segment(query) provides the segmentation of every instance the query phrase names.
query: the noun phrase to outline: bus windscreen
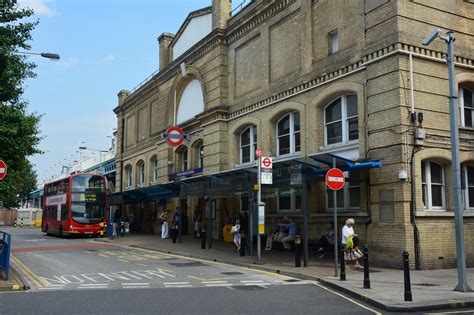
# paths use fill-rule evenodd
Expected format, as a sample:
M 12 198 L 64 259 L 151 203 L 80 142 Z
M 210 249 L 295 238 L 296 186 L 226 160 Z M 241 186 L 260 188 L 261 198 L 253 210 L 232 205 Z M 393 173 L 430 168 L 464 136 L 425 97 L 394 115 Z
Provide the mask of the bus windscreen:
M 73 220 L 79 223 L 88 224 L 100 223 L 105 219 L 106 205 L 106 201 L 105 182 L 102 176 L 91 175 L 80 175 L 72 177 L 71 188 L 71 215 Z

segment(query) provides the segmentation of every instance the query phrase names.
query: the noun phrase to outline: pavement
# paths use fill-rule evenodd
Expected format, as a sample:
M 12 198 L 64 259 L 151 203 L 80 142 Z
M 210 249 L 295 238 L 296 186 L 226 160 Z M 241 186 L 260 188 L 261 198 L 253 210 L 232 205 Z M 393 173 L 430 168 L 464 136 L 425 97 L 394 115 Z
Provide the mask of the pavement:
M 0 292 L 11 291 L 22 290 L 26 290 L 30 288 L 18 273 L 13 266 L 10 266 L 10 276 L 8 280 L 0 279 Z
M 261 261 L 265 264 L 259 264 L 255 256 L 241 256 L 235 252 L 235 247 L 231 244 L 213 240 L 212 249 L 201 249 L 201 240 L 188 236 L 183 236 L 183 243 L 174 243 L 169 239 L 162 239 L 156 235 L 127 235 L 113 240 L 106 238 L 96 239 L 96 241 L 113 243 L 115 245 L 129 246 L 182 256 L 191 257 L 276 273 L 301 279 L 314 280 L 339 291 L 382 309 L 394 312 L 414 312 L 466 308 L 474 307 L 474 292 L 465 293 L 457 292 L 453 290 L 457 283 L 457 269 L 410 271 L 411 283 L 412 302 L 404 302 L 404 279 L 403 270 L 383 268 L 376 266 L 371 266 L 370 275 L 370 289 L 363 289 L 363 271 L 346 268 L 346 281 L 340 281 L 339 278 L 334 277 L 335 269 L 332 257 L 317 258 L 318 252 L 310 250 L 309 262 L 307 267 L 295 267 L 294 253 L 279 250 L 263 251 Z M 468 284 L 474 285 L 474 268 L 467 268 Z

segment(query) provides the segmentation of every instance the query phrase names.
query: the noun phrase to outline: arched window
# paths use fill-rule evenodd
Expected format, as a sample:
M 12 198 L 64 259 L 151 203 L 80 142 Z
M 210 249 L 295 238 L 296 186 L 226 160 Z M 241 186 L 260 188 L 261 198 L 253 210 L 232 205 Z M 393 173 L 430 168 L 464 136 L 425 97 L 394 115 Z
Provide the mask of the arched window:
M 461 121 L 461 126 L 465 127 L 474 128 L 474 108 L 473 95 L 473 91 L 462 86 L 459 90 L 459 101 Z
M 137 165 L 137 173 L 138 171 L 137 177 L 138 181 L 137 185 L 141 187 L 144 186 L 145 180 L 145 163 L 142 161 L 140 161 Z
M 292 112 L 284 117 L 278 121 L 277 126 L 277 154 L 278 156 L 290 154 L 294 154 L 297 152 L 301 151 L 300 130 L 300 112 Z
M 183 91 L 179 100 L 178 110 L 176 119 L 177 124 L 184 122 L 193 118 L 204 111 L 204 101 L 203 92 L 199 80 L 195 79 L 187 84 Z
M 357 97 L 356 95 L 345 95 L 338 98 L 325 107 L 324 111 L 325 127 L 325 145 L 337 144 L 339 143 L 344 144 L 358 139 L 358 120 Z
M 181 153 L 181 171 L 185 171 L 188 170 L 188 149 L 184 149 Z
M 132 185 L 132 167 L 133 166 L 129 165 L 128 166 L 127 165 L 125 169 L 126 175 L 126 187 L 131 187 Z
M 241 164 L 245 163 L 254 162 L 256 159 L 255 153 L 257 148 L 257 131 L 256 126 L 251 126 L 244 130 L 240 135 L 240 162 Z
M 422 198 L 425 209 L 445 209 L 445 186 L 444 169 L 443 165 L 437 163 L 432 161 L 427 160 L 422 162 Z
M 158 179 L 158 160 L 156 156 L 154 156 L 151 160 L 151 180 L 152 182 L 156 182 Z

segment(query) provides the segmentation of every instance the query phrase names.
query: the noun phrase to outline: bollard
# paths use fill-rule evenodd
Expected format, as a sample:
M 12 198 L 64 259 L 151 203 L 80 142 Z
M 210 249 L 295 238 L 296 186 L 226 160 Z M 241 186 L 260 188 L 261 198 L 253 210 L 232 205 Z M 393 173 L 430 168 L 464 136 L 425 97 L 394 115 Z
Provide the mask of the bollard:
M 245 256 L 246 246 L 246 237 L 242 235 L 241 238 L 240 257 L 241 256 Z
M 370 289 L 369 269 L 368 247 L 367 243 L 364 247 L 364 279 L 363 284 L 365 289 Z
M 23 218 L 21 218 L 20 227 L 23 228 Z
M 17 226 L 17 220 L 15 217 L 14 222 L 14 228 L 18 227 Z
M 343 247 L 340 252 L 340 281 L 346 281 L 345 263 L 345 259 L 344 255 L 345 251 L 345 248 Z M 335 255 L 337 254 L 336 252 Z
M 298 234 L 296 237 L 295 235 L 294 245 L 295 243 L 295 267 L 301 267 L 301 238 Z
M 407 251 L 403 251 L 402 255 L 403 257 L 404 278 L 404 300 L 407 301 L 412 301 L 412 296 L 410 279 L 409 260 L 409 254 Z
M 201 249 L 206 249 L 206 231 L 202 230 L 201 233 Z
M 171 230 L 172 239 L 172 243 L 176 243 L 177 235 L 177 231 L 175 227 L 174 226 Z

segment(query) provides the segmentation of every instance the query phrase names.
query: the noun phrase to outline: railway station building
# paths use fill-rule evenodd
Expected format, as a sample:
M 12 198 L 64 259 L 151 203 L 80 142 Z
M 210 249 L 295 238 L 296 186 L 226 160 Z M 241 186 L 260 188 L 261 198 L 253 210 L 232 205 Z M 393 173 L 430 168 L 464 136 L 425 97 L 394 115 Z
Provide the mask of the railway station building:
M 116 190 L 110 201 L 126 216 L 134 216 L 138 232 L 156 233 L 159 228 L 157 216 L 161 209 L 182 206 L 189 219 L 188 229 L 192 230 L 192 215 L 195 210 L 202 210 L 213 239 L 222 239 L 222 220 L 225 213 L 235 216 L 242 211 L 250 211 L 252 234 L 256 234 L 256 148 L 273 159 L 273 185 L 262 185 L 262 200 L 265 204 L 265 219 L 268 224 L 272 218 L 293 217 L 302 233 L 312 240 L 324 234 L 333 218 L 334 202 L 333 194 L 324 184 L 324 172 L 335 163 L 345 172 L 346 184 L 337 194 L 338 231 L 348 217 L 356 219 L 355 230 L 370 249 L 372 262 L 386 266 L 401 267 L 401 251 L 409 250 L 412 265 L 422 269 L 448 268 L 456 265 L 448 94 L 447 44 L 439 38 L 426 47 L 420 43 L 435 28 L 455 33 L 455 76 L 459 118 L 460 153 L 463 181 L 463 201 L 465 244 L 472 244 L 474 238 L 474 0 L 437 1 L 425 0 L 254 0 L 233 11 L 231 0 L 212 0 L 212 5 L 190 13 L 179 29 L 159 35 L 159 70 L 133 90 L 123 90 L 118 93 L 118 105 L 114 110 L 117 117 Z M 161 136 L 176 125 L 188 136 L 180 146 L 172 146 Z M 474 267 L 474 246 L 466 246 L 467 266 Z

